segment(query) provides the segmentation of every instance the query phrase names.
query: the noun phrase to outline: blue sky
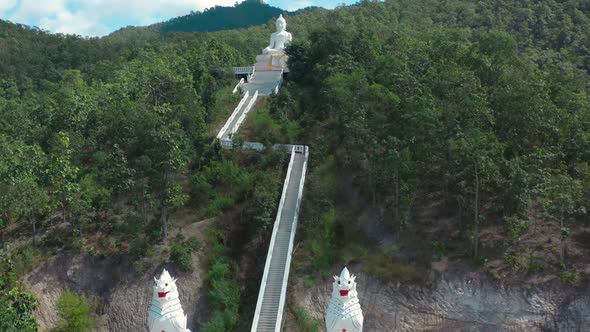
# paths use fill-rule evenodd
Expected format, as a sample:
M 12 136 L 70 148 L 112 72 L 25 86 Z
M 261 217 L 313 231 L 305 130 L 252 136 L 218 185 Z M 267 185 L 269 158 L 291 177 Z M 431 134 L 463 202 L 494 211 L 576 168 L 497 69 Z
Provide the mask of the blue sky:
M 229 6 L 233 5 L 237 0 L 0 0 L 0 18 L 41 28 L 49 31 L 87 36 L 103 36 L 122 27 L 133 25 L 146 25 L 166 20 L 173 17 L 187 14 L 191 11 L 199 11 L 216 5 Z M 266 0 L 268 4 L 288 10 L 294 10 L 312 5 L 332 8 L 341 4 L 352 4 L 358 0 Z

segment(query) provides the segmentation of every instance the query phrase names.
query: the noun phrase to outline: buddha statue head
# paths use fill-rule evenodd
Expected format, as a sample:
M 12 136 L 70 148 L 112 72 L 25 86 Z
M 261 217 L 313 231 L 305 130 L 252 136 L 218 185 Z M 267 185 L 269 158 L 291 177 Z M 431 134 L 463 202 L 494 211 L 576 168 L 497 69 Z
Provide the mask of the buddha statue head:
M 277 32 L 282 32 L 286 30 L 286 28 L 287 24 L 285 19 L 283 17 L 281 13 L 279 17 L 276 21 L 276 26 Z

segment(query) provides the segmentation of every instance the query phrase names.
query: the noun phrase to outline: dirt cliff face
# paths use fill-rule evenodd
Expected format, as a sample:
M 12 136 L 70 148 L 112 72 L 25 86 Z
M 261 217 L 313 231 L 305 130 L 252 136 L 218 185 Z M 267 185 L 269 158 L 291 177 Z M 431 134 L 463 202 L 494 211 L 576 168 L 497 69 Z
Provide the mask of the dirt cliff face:
M 132 262 L 123 260 L 89 258 L 67 253 L 59 253 L 40 265 L 23 279 L 25 286 L 37 296 L 40 302 L 40 306 L 35 315 L 40 325 L 40 331 L 47 331 L 54 327 L 59 319 L 55 306 L 58 297 L 61 291 L 66 289 L 83 294 L 96 302 L 99 324 L 96 331 L 147 331 L 147 311 L 152 298 L 153 276 L 159 276 L 163 268 L 168 269 L 172 275 L 178 279 L 177 283 L 183 308 L 189 319 L 188 327 L 195 332 L 207 318 L 209 311 L 206 304 L 206 291 L 204 287 L 204 280 L 199 268 L 199 258 L 194 255 L 193 260 L 194 271 L 190 273 L 181 272 L 171 266 L 162 265 L 142 273 L 134 271 Z
M 467 329 L 481 331 L 590 331 L 590 295 L 587 290 L 572 289 L 571 287 L 539 287 L 525 288 L 514 286 L 506 286 L 499 282 L 481 278 L 476 275 L 468 275 L 464 278 L 456 277 L 438 278 L 431 287 L 413 286 L 381 282 L 354 268 L 350 270 L 357 275 L 358 292 L 364 314 L 364 331 L 438 331 L 442 330 L 455 331 Z M 323 321 L 325 311 L 331 295 L 331 278 L 312 288 L 305 288 L 301 279 L 293 282 L 290 300 L 291 304 L 305 309 L 312 318 Z M 297 331 L 296 324 L 293 320 L 286 322 L 288 331 Z M 335 268 L 333 275 L 339 274 Z

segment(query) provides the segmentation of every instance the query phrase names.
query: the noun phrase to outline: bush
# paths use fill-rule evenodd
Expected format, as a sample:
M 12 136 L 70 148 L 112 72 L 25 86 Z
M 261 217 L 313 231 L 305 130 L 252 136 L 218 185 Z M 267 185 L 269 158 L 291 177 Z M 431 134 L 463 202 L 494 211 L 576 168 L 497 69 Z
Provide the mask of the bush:
M 203 202 L 207 202 L 214 196 L 214 192 L 213 188 L 204 175 L 200 174 L 196 174 L 191 176 L 190 180 L 191 192 L 191 199 L 195 205 L 200 206 Z
M 301 308 L 302 307 L 297 307 L 292 311 L 295 317 L 295 319 L 301 331 L 306 332 L 317 332 L 321 330 L 322 322 L 311 318 L 305 309 Z
M 0 313 L 0 331 L 9 332 L 34 332 L 38 330 L 38 325 L 33 315 L 33 311 L 37 309 L 40 304 L 33 294 L 21 291 L 16 287 L 6 291 L 0 290 Z
M 79 296 L 67 290 L 61 293 L 58 299 L 57 304 L 58 313 L 61 319 L 57 326 L 53 331 L 56 332 L 80 332 L 91 331 L 95 326 L 95 321 L 91 314 L 93 309 L 92 307 L 83 296 Z
M 336 209 L 332 208 L 320 217 L 321 222 L 317 225 L 313 226 L 315 230 L 311 233 L 309 233 L 310 238 L 308 240 L 311 253 L 310 258 L 314 271 L 319 272 L 323 275 L 326 275 L 330 268 L 334 260 L 336 252 L 336 241 L 335 230 L 338 220 Z
M 448 249 L 445 243 L 441 241 L 432 241 L 431 243 L 432 249 L 434 252 L 436 259 L 439 260 L 448 255 Z
M 136 237 L 131 241 L 130 245 L 129 252 L 132 257 L 136 259 L 146 256 L 150 247 L 147 237 L 145 235 L 141 234 Z
M 175 244 L 172 248 L 170 256 L 171 261 L 176 264 L 184 271 L 193 271 L 192 258 L 192 253 L 198 249 L 199 245 L 198 240 L 194 238 L 190 239 L 178 244 Z
M 54 248 L 61 248 L 68 249 L 73 247 L 73 240 L 71 236 L 71 232 L 69 230 L 57 227 L 55 227 L 49 231 L 45 238 L 44 237 L 43 245 L 47 247 Z
M 228 330 L 225 326 L 225 322 L 224 317 L 222 312 L 218 311 L 215 311 L 212 319 L 206 323 L 202 330 L 204 332 L 224 332 Z
M 271 181 L 265 181 L 258 185 L 254 191 L 255 213 L 253 218 L 258 226 L 265 226 L 272 223 L 278 204 L 278 189 L 275 181 L 269 180 Z
M 407 264 L 393 261 L 389 255 L 381 253 L 373 253 L 366 256 L 367 271 L 372 275 L 382 280 L 387 281 L 414 282 L 422 281 L 425 274 L 420 271 L 414 266 Z
M 213 317 L 205 326 L 203 331 L 215 332 L 230 331 L 234 329 L 239 320 L 240 287 L 232 277 L 232 268 L 230 260 L 227 256 L 227 249 L 223 244 L 222 234 L 214 231 L 208 234 L 208 241 L 212 247 L 212 257 L 207 279 L 209 285 L 208 298 L 214 310 L 212 316 Z
M 210 202 L 206 209 L 206 216 L 209 217 L 213 217 L 217 216 L 227 209 L 234 205 L 235 200 L 231 197 L 225 196 L 219 196 L 214 199 L 214 200 Z
M 133 212 L 126 215 L 123 223 L 119 224 L 116 228 L 116 232 L 121 235 L 134 237 L 143 230 L 144 221 L 142 216 Z

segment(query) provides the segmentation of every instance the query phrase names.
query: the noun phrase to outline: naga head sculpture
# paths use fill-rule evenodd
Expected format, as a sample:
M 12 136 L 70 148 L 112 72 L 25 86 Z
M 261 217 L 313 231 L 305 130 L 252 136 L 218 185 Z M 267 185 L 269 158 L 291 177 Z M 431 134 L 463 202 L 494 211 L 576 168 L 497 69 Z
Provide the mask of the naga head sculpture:
M 177 294 L 176 278 L 172 278 L 166 269 L 164 269 L 159 279 L 154 278 L 155 283 L 154 288 L 154 298 L 156 298 L 160 301 L 164 301 L 170 299 Z
M 334 276 L 333 289 L 333 296 L 335 295 L 339 296 L 344 299 L 355 296 L 357 295 L 356 290 L 356 281 L 355 283 L 356 276 L 351 274 L 345 266 L 344 268 L 339 276 Z

